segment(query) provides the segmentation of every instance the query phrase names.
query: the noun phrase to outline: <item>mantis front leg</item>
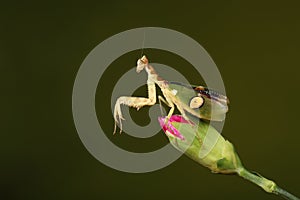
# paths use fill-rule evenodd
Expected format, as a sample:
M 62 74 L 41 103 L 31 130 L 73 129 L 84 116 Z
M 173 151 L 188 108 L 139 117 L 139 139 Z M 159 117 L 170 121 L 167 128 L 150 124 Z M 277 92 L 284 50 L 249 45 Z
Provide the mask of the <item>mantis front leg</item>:
M 162 96 L 158 96 L 160 104 L 161 109 L 161 113 L 162 111 L 161 102 L 165 103 L 167 106 L 171 108 L 166 118 L 165 117 L 165 122 L 166 124 L 172 115 L 174 111 L 175 107 L 172 101 L 171 101 L 167 99 L 165 100 Z
M 169 118 L 170 119 L 174 112 L 175 108 L 175 105 L 169 98 L 168 99 L 166 94 L 166 98 L 165 100 L 162 96 L 158 96 L 160 104 L 162 102 L 166 104 L 166 105 L 171 108 L 170 109 L 166 118 L 165 119 L 165 123 L 168 123 Z M 181 105 L 179 104 L 175 101 L 176 103 L 177 108 L 183 117 L 184 119 L 189 120 L 189 118 L 187 117 L 185 112 Z M 171 97 L 175 98 L 172 96 L 169 97 L 173 98 Z M 172 99 L 174 100 L 176 99 Z M 162 109 L 161 110 L 162 112 Z
M 125 120 L 122 115 L 121 108 L 121 104 L 128 105 L 126 106 L 137 108 L 137 110 L 144 106 L 151 106 L 155 104 L 156 102 L 156 90 L 154 81 L 152 81 L 149 77 L 147 82 L 148 92 L 148 98 L 140 97 L 135 97 L 123 96 L 118 98 L 115 105 L 114 112 L 114 118 L 115 122 L 114 131 L 113 133 L 115 134 L 117 126 L 117 124 L 119 125 L 120 129 L 120 134 L 122 131 L 122 121 L 120 120 Z

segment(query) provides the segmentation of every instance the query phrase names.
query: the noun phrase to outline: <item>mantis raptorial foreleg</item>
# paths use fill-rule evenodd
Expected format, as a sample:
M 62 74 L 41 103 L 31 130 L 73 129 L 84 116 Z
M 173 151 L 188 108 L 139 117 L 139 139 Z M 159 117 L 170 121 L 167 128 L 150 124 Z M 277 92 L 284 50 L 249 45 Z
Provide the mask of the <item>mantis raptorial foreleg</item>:
M 167 98 L 166 97 L 166 101 L 162 96 L 158 96 L 159 101 L 160 105 L 161 113 L 162 111 L 161 102 L 165 103 L 168 107 L 170 107 L 169 113 L 168 114 L 165 118 L 164 123 L 167 124 L 168 124 L 169 119 L 170 119 L 174 112 L 175 108 L 175 104 Z M 186 120 L 188 120 L 186 121 L 190 124 L 192 123 L 190 122 L 188 117 L 187 117 L 185 112 L 181 105 L 180 104 L 176 104 L 177 108 L 182 115 L 182 117 Z
M 159 101 L 164 103 L 169 107 L 171 108 L 165 120 L 165 122 L 166 124 L 172 115 L 174 111 L 175 107 L 175 106 L 172 101 L 171 101 L 167 99 L 165 100 L 162 96 L 158 96 L 159 100 Z
M 121 104 L 128 105 L 126 106 L 137 108 L 137 110 L 144 106 L 151 106 L 155 104 L 156 102 L 156 92 L 155 83 L 149 78 L 147 82 L 148 90 L 148 98 L 140 97 L 135 97 L 123 96 L 118 98 L 115 105 L 114 112 L 115 125 L 114 129 L 114 133 L 116 132 L 117 124 L 119 124 L 120 130 L 120 134 L 122 131 L 122 120 L 124 120 L 121 110 Z

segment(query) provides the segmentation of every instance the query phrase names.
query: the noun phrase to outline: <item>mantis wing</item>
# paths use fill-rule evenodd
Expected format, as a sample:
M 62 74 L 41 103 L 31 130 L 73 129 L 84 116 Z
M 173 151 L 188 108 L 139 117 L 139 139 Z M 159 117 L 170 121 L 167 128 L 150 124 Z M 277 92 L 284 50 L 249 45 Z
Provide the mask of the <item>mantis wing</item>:
M 173 89 L 175 96 L 186 106 L 183 106 L 184 110 L 192 114 L 195 112 L 199 114 L 200 118 L 215 121 L 220 121 L 224 120 L 227 112 L 228 112 L 228 105 L 229 101 L 227 97 L 218 93 L 218 92 L 211 90 L 201 86 L 194 86 L 186 85 L 181 83 L 173 82 L 169 82 L 169 86 L 172 91 Z

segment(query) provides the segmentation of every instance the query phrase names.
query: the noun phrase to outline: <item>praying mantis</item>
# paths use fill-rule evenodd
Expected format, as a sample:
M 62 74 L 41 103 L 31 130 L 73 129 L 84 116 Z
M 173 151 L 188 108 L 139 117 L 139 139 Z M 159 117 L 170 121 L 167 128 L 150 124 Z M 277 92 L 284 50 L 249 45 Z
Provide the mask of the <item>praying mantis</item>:
M 167 122 L 175 111 L 175 105 L 185 120 L 190 120 L 187 114 L 189 114 L 197 118 L 215 121 L 222 121 L 225 119 L 225 115 L 228 110 L 228 105 L 229 101 L 227 97 L 217 92 L 201 86 L 191 86 L 176 82 L 169 82 L 160 77 L 149 63 L 148 58 L 144 55 L 137 61 L 136 72 L 139 73 L 143 70 L 145 70 L 148 76 L 147 84 L 148 90 L 148 98 L 142 97 L 122 96 L 117 99 L 114 109 L 114 116 L 115 124 L 113 133 L 116 134 L 117 124 L 120 129 L 120 134 L 122 131 L 122 120 L 124 120 L 121 110 L 121 104 L 136 108 L 138 110 L 144 106 L 153 106 L 156 102 L 156 89 L 155 84 L 157 84 L 161 90 L 164 97 L 158 96 L 159 101 L 165 103 L 170 109 L 165 121 Z

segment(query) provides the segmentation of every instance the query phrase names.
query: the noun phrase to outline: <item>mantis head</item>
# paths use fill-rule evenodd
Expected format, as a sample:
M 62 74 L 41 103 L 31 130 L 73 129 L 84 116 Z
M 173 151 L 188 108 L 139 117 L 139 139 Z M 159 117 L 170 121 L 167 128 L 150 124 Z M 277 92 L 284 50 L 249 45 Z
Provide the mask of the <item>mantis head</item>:
M 145 55 L 137 61 L 137 65 L 136 70 L 137 73 L 141 72 L 148 64 L 148 60 Z

